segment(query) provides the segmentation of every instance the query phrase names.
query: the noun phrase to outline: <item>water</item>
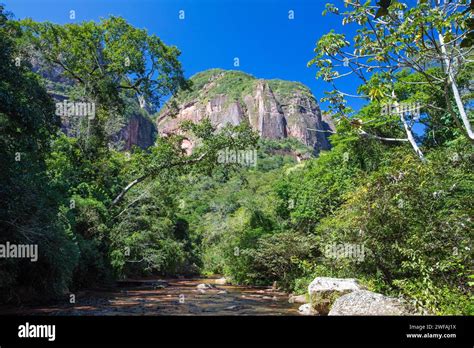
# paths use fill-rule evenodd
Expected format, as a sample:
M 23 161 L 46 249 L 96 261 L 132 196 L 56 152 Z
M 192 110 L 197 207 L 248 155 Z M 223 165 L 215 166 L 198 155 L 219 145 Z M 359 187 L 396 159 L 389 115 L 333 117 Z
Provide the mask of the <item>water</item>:
M 211 288 L 203 290 L 196 289 L 198 284 L 214 284 L 216 280 L 208 278 L 187 279 L 145 280 L 122 282 L 121 286 L 112 290 L 92 291 L 83 292 L 77 295 L 75 304 L 68 303 L 45 306 L 37 306 L 1 312 L 5 314 L 69 315 L 74 316 L 82 315 L 103 316 L 138 315 L 194 315 L 198 316 L 213 315 L 298 315 L 298 308 L 300 304 L 288 304 L 288 294 L 268 287 L 260 287 L 225 285 L 215 285 Z

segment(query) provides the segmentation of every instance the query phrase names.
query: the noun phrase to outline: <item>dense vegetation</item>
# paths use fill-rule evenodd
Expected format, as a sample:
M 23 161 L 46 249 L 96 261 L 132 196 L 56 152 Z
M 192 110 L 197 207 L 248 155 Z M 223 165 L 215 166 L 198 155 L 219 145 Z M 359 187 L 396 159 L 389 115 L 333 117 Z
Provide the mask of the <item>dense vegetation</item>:
M 387 294 L 403 296 L 425 310 L 438 314 L 474 314 L 472 293 L 472 252 L 474 167 L 472 142 L 459 120 L 452 92 L 424 84 L 425 73 L 406 69 L 394 73 L 389 87 L 386 74 L 374 74 L 358 91 L 369 97 L 366 106 L 348 118 L 339 95 L 328 97 L 336 105 L 337 127 L 331 138 L 333 149 L 298 164 L 293 155 L 309 151 L 295 140 L 276 141 L 259 139 L 245 123 L 216 132 L 209 122 L 183 124 L 183 130 L 194 134 L 200 144 L 189 157 L 181 147 L 183 136 L 160 137 L 152 148 L 122 153 L 111 146 L 110 124 L 130 114 L 129 108 L 136 108 L 135 92 L 155 107 L 164 96 L 178 92 L 178 102 L 185 102 L 208 81 L 208 76 L 197 77 L 192 87 L 183 79 L 178 50 L 114 17 L 100 21 L 62 26 L 28 21 L 12 21 L 0 7 L 0 164 L 0 242 L 39 244 L 39 261 L 0 259 L 0 300 L 19 302 L 60 297 L 76 290 L 120 278 L 154 275 L 222 274 L 239 284 L 277 284 L 287 290 L 302 294 L 315 276 L 357 277 L 372 290 Z M 57 69 L 62 77 L 73 82 L 60 85 L 77 100 L 93 100 L 98 106 L 96 118 L 77 125 L 79 132 L 74 138 L 63 135 L 45 80 L 32 70 L 31 60 L 40 52 L 45 65 Z M 386 88 L 402 102 L 423 101 L 420 123 L 424 130 L 415 135 L 417 152 L 407 141 L 386 140 L 403 137 L 407 130 L 405 121 L 394 115 L 381 116 Z M 258 166 L 246 168 L 217 162 L 218 151 L 227 147 L 239 149 L 258 148 Z M 472 63 L 460 66 L 456 77 L 469 119 L 473 118 L 468 85 L 472 75 Z M 363 258 L 333 257 L 326 250 L 331 245 L 355 245 L 364 247 Z M 236 73 L 233 91 L 219 91 L 239 98 L 254 80 Z M 336 42 L 323 37 L 316 51 L 317 59 L 325 60 L 323 45 Z M 428 76 L 445 76 L 441 65 L 427 67 Z M 274 80 L 271 88 L 286 89 L 285 82 Z
M 473 174 L 471 145 L 461 140 L 444 149 L 432 149 L 429 154 L 429 164 L 422 164 L 408 148 L 401 146 L 382 145 L 375 139 L 334 140 L 334 148 L 315 159 L 296 164 L 289 157 L 270 156 L 273 167 L 263 158 L 259 158 L 260 164 L 256 170 L 246 170 L 224 181 L 220 178 L 190 178 L 179 211 L 189 222 L 189 226 L 202 246 L 203 271 L 208 274 L 223 273 L 240 283 L 251 284 L 270 284 L 277 279 L 281 287 L 305 294 L 307 285 L 317 276 L 356 277 L 364 281 L 369 288 L 394 295 L 404 295 L 423 307 L 437 313 L 472 313 L 472 299 L 468 299 L 471 252 Z M 364 260 L 349 258 L 331 258 L 326 255 L 327 245 L 357 244 L 365 246 Z
M 204 97 L 208 101 L 220 95 L 226 95 L 228 99 L 227 104 L 238 100 L 244 106 L 244 97 L 249 96 L 254 91 L 257 84 L 262 81 L 253 76 L 244 72 L 235 70 L 225 70 L 216 68 L 207 70 L 196 74 L 190 78 L 193 88 L 179 91 L 171 101 L 166 105 L 170 108 L 185 104 Z M 314 98 L 309 88 L 299 82 L 295 82 L 276 79 L 265 80 L 276 95 L 283 99 L 294 97 L 295 92 L 299 92 L 299 94 Z

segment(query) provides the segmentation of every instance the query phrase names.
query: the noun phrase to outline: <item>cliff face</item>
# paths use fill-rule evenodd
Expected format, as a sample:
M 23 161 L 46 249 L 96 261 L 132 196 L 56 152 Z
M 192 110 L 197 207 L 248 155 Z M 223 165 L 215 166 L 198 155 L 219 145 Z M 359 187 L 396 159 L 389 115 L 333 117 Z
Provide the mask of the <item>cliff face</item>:
M 319 107 L 314 97 L 309 89 L 301 83 L 278 80 L 267 80 L 257 79 L 250 75 L 237 71 L 227 71 L 219 69 L 212 69 L 198 74 L 191 78 L 194 86 L 188 91 L 183 91 L 172 100 L 178 105 L 178 109 L 165 106 L 161 111 L 157 120 L 159 134 L 164 135 L 178 131 L 179 124 L 184 120 L 190 120 L 196 122 L 208 117 L 218 129 L 229 123 L 235 125 L 245 121 L 264 138 L 277 139 L 292 137 L 313 148 L 315 153 L 331 148 L 328 138 L 329 133 L 317 132 L 313 130 L 333 130 L 334 126 L 330 118 L 322 115 Z
M 154 144 L 157 136 L 157 130 L 155 124 L 150 118 L 150 114 L 147 109 L 139 106 L 138 100 L 129 98 L 126 100 L 127 110 L 124 116 L 117 120 L 110 120 L 112 125 L 105 130 L 109 138 L 109 142 L 118 148 L 124 150 L 129 150 L 135 145 L 144 149 Z M 75 81 L 64 77 L 64 71 L 60 68 L 50 66 L 44 61 L 39 53 L 35 54 L 31 61 L 33 71 L 41 75 L 45 80 L 47 90 L 55 102 L 61 102 L 69 100 L 69 96 L 74 94 L 72 91 L 75 85 Z M 67 135 L 73 137 L 78 133 L 78 119 L 73 117 L 61 116 L 61 129 Z
M 149 147 L 153 145 L 157 135 L 156 127 L 154 123 L 146 117 L 138 113 L 134 113 L 128 120 L 128 122 L 119 132 L 114 139 L 118 142 L 122 142 L 124 149 L 129 150 L 135 145 L 140 147 L 144 149 Z

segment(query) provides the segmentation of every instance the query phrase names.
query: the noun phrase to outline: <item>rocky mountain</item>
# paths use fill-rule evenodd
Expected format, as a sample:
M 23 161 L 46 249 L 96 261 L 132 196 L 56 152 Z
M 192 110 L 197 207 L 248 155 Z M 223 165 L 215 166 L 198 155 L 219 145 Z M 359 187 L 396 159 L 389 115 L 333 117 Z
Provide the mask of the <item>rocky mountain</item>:
M 241 122 L 249 122 L 252 128 L 265 138 L 276 139 L 295 138 L 304 144 L 314 149 L 314 153 L 329 149 L 330 145 L 328 137 L 329 133 L 314 131 L 315 129 L 325 131 L 335 129 L 332 120 L 327 115 L 322 114 L 315 98 L 307 87 L 300 83 L 281 80 L 269 80 L 259 79 L 240 71 L 212 69 L 196 74 L 191 79 L 193 88 L 181 92 L 170 101 L 160 112 L 157 120 L 158 132 L 163 136 L 179 131 L 179 124 L 186 119 L 196 122 L 208 117 L 214 125 L 219 128 L 227 124 L 237 125 Z M 188 147 L 194 147 L 193 139 L 189 139 Z
M 183 119 L 198 122 L 207 117 L 218 129 L 229 123 L 235 125 L 245 121 L 264 138 L 274 139 L 295 138 L 305 145 L 312 148 L 315 154 L 330 148 L 328 137 L 329 133 L 313 131 L 314 129 L 325 131 L 334 129 L 331 118 L 321 112 L 316 100 L 309 88 L 300 83 L 281 80 L 269 80 L 259 79 L 240 71 L 211 69 L 197 74 L 191 78 L 192 86 L 189 90 L 181 91 L 163 107 L 154 121 L 150 112 L 145 108 L 140 107 L 138 101 L 129 97 L 127 101 L 127 112 L 120 119 L 114 120 L 108 128 L 111 143 L 119 149 L 128 150 L 135 146 L 146 148 L 153 145 L 157 136 L 164 136 L 177 131 Z M 45 78 L 48 91 L 57 102 L 63 102 L 73 95 L 74 81 L 64 78 L 61 69 L 48 66 L 39 58 L 32 61 L 33 69 Z M 72 137 L 77 133 L 77 119 L 61 115 L 63 132 Z M 183 144 L 189 151 L 195 146 L 193 139 L 189 138 Z

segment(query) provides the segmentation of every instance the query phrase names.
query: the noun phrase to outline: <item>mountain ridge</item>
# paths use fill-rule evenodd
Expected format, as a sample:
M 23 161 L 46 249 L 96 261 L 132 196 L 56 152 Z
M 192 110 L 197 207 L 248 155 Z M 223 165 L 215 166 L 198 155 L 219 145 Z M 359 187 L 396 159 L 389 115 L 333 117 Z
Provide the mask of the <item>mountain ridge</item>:
M 197 73 L 191 77 L 192 87 L 187 90 L 181 91 L 175 96 L 171 98 L 158 114 L 157 121 L 157 126 L 160 136 L 166 136 L 172 133 L 180 133 L 179 126 L 181 121 L 187 120 L 198 122 L 205 118 L 209 118 L 218 129 L 227 124 L 236 125 L 247 121 L 263 138 L 276 139 L 295 138 L 304 144 L 311 147 L 316 155 L 322 150 L 327 150 L 331 147 L 327 132 L 335 129 L 331 117 L 322 113 L 316 100 L 309 88 L 302 83 L 277 79 L 261 79 L 247 73 L 236 70 L 210 69 Z M 189 143 L 186 147 L 191 148 L 195 145 L 192 139 L 188 139 Z M 313 129 L 322 130 L 318 133 Z

